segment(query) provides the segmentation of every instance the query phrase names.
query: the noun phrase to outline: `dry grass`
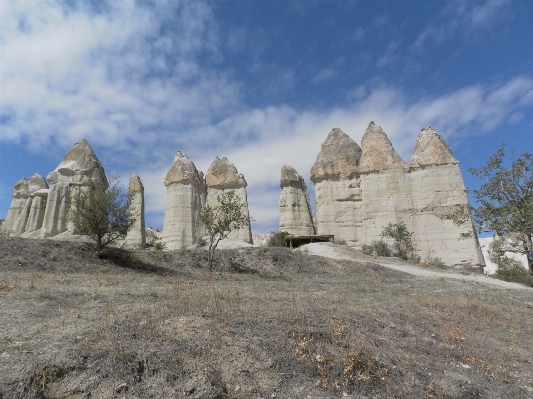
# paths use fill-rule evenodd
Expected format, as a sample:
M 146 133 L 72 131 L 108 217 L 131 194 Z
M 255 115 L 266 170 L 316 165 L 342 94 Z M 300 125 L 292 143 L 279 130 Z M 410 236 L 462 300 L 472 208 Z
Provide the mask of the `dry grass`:
M 0 398 L 308 398 L 533 398 L 533 349 L 530 344 L 532 333 L 533 290 L 509 290 L 454 280 L 417 278 L 371 264 L 303 256 L 284 248 L 253 249 L 220 251 L 212 274 L 205 271 L 207 253 L 199 251 L 111 253 L 106 260 L 96 259 L 86 244 L 33 241 L 1 237 L 0 248 Z

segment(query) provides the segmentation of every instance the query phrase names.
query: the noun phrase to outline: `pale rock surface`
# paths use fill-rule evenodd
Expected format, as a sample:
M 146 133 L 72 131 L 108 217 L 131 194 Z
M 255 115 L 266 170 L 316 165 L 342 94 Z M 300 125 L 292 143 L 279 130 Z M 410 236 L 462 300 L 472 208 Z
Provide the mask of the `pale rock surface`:
M 460 164 L 454 156 L 442 137 L 431 126 L 426 129 L 422 129 L 416 142 L 414 151 L 409 164 L 410 167 L 421 167 L 429 165 Z
M 362 152 L 359 169 L 360 173 L 383 170 L 403 169 L 404 165 L 403 161 L 394 149 L 390 141 L 387 136 L 380 127 L 371 122 L 367 128 L 361 142 Z
M 457 227 L 452 221 L 441 219 L 445 215 L 451 213 L 457 205 L 468 205 L 468 200 L 461 172 L 457 160 L 453 155 L 441 136 L 432 128 L 422 130 L 417 140 L 414 152 L 410 162 L 409 176 L 411 209 L 404 213 L 409 213 L 414 234 L 413 239 L 422 258 L 429 253 L 439 256 L 443 262 L 449 265 L 467 264 L 484 265 L 484 259 L 475 233 L 471 238 L 458 240 L 461 233 L 473 232 L 472 223 Z
M 316 215 L 316 233 L 320 235 L 334 234 L 336 240 L 345 240 L 348 245 L 359 245 L 362 239 L 362 199 L 358 169 L 362 151 L 358 144 L 336 127 L 331 131 L 323 144 L 310 173 L 310 179 L 315 184 Z
M 28 220 L 32 219 L 29 227 L 30 231 L 35 230 L 35 226 L 42 222 L 42 212 L 46 203 L 46 196 L 44 200 L 40 197 L 35 198 L 37 192 L 47 191 L 48 186 L 45 179 L 40 174 L 36 173 L 29 178 L 21 178 L 14 187 L 12 194 L 14 198 L 6 219 L 3 226 L 3 230 L 8 231 L 15 235 L 20 235 L 24 234 L 28 226 Z
M 207 192 L 206 205 L 214 208 L 218 208 L 217 196 L 226 190 L 233 190 L 239 200 L 243 203 L 245 215 L 249 217 L 249 213 L 246 189 L 247 183 L 242 174 L 239 174 L 235 166 L 225 157 L 221 159 L 217 157 L 212 163 L 206 175 Z M 234 240 L 248 243 L 252 243 L 251 225 L 249 224 L 239 230 L 231 232 L 228 237 L 229 240 Z
M 144 248 L 146 245 L 145 222 L 144 211 L 144 187 L 139 176 L 135 174 L 132 174 L 129 181 L 129 191 L 132 197 L 131 199 L 130 214 L 136 219 L 134 224 L 128 232 L 125 241 L 124 246 L 128 248 Z
M 150 246 L 154 246 L 156 243 L 161 242 L 162 234 L 162 230 L 158 229 L 150 228 L 145 228 L 146 245 Z
M 82 191 L 99 190 L 104 191 L 108 188 L 108 184 L 103 166 L 96 156 L 92 148 L 86 140 L 82 140 L 74 145 L 67 153 L 57 167 L 47 175 L 47 179 L 51 185 L 49 190 L 43 225 L 41 229 L 41 238 L 50 237 L 68 231 L 72 233 L 74 229 L 73 224 L 68 222 L 67 216 L 71 206 L 71 200 L 78 191 Z
M 184 154 L 178 151 L 171 166 L 170 167 L 165 179 L 165 185 L 167 189 L 166 204 L 163 233 L 162 234 L 161 240 L 169 250 L 179 249 L 183 249 L 194 243 L 203 236 L 203 227 L 200 221 L 200 214 L 203 204 L 205 203 L 206 191 L 205 183 L 202 177 L 198 172 L 193 162 Z
M 478 239 L 485 262 L 485 268 L 484 270 L 485 274 L 494 274 L 498 267 L 496 264 L 490 261 L 490 256 L 489 251 L 492 250 L 494 239 L 494 237 L 486 237 Z M 522 254 L 511 252 L 506 252 L 506 256 L 521 262 L 521 263 L 525 270 L 528 270 L 527 256 Z
M 303 177 L 299 175 L 295 169 L 287 165 L 283 165 L 281 169 L 280 185 L 281 189 L 279 204 L 279 232 L 285 231 L 295 235 L 315 235 L 315 228 L 313 222 L 310 201 L 306 185 Z

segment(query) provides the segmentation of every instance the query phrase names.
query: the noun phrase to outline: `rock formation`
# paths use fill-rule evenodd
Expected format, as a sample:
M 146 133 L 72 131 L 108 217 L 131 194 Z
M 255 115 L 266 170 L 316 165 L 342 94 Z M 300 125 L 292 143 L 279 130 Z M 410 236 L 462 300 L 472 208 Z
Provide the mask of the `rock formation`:
M 212 163 L 206 175 L 207 195 L 207 199 L 206 204 L 214 208 L 218 207 L 217 195 L 226 190 L 233 190 L 244 205 L 245 216 L 249 216 L 246 188 L 247 184 L 242 174 L 239 174 L 235 166 L 229 162 L 226 157 L 221 159 L 217 157 Z M 252 243 L 251 226 L 248 224 L 239 230 L 230 233 L 228 239 Z
M 484 264 L 476 237 L 466 240 L 458 240 L 460 233 L 474 230 L 470 224 L 458 228 L 450 221 L 440 218 L 452 211 L 456 205 L 467 205 L 468 201 L 458 162 L 440 136 L 433 128 L 423 129 L 419 135 L 410 163 L 405 163 L 396 152 L 387 136 L 380 127 L 371 122 L 362 139 L 362 149 L 339 129 L 334 129 L 328 136 L 311 170 L 311 179 L 315 185 L 317 234 L 334 234 L 337 239 L 345 239 L 349 245 L 357 247 L 380 239 L 384 227 L 391 223 L 404 222 L 412 235 L 420 257 L 430 252 L 448 265 L 465 264 Z
M 145 222 L 144 213 L 144 187 L 139 176 L 135 174 L 132 174 L 129 181 L 129 192 L 131 196 L 130 214 L 135 218 L 135 222 L 128 232 L 124 245 L 128 248 L 144 248 L 146 245 Z
M 362 240 L 362 201 L 358 168 L 361 155 L 361 148 L 348 136 L 336 127 L 331 131 L 323 144 L 310 173 L 310 178 L 315 186 L 316 214 L 316 230 L 319 235 L 334 234 L 337 240 L 344 240 L 350 245 L 355 245 Z
M 74 145 L 67 153 L 56 169 L 47 175 L 47 180 L 51 184 L 41 233 L 42 238 L 56 235 L 69 230 L 71 233 L 74 229 L 73 224 L 68 222 L 67 217 L 71 204 L 71 198 L 79 191 L 99 190 L 104 191 L 108 188 L 108 184 L 103 167 L 88 142 L 83 140 Z
M 483 264 L 483 256 L 471 224 L 466 224 L 460 227 L 456 226 L 449 220 L 443 220 L 441 217 L 452 212 L 456 205 L 469 205 L 459 163 L 438 133 L 431 128 L 422 129 L 417 141 L 410 163 L 409 176 L 410 188 L 412 229 L 415 233 L 413 238 L 421 256 L 430 252 L 438 256 L 449 265 L 466 263 Z M 459 234 L 473 231 L 473 237 L 466 239 L 458 240 Z
M 165 185 L 167 189 L 166 204 L 163 233 L 161 241 L 166 245 L 167 249 L 182 249 L 194 243 L 203 236 L 203 228 L 199 218 L 202 207 L 205 203 L 206 197 L 206 188 L 203 176 L 199 174 L 193 162 L 184 154 L 178 151 L 171 166 L 168 171 L 165 180 Z
M 12 191 L 13 200 L 7 216 L 2 226 L 2 231 L 8 232 L 14 235 L 20 235 L 26 232 L 31 232 L 40 228 L 42 223 L 48 190 L 48 186 L 45 179 L 40 174 L 36 173 L 29 178 L 23 178 L 16 183 Z
M 280 215 L 279 226 L 279 231 L 285 231 L 295 235 L 315 235 L 315 228 L 313 222 L 309 196 L 305 182 L 302 176 L 299 175 L 295 169 L 287 165 L 283 165 L 281 169 L 281 176 L 280 181 L 281 193 L 279 203 L 279 211 Z

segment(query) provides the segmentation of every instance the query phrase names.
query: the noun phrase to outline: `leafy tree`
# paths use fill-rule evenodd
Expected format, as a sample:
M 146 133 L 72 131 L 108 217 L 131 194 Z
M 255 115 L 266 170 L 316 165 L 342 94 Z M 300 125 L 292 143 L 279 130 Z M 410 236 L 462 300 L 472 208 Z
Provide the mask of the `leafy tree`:
M 217 195 L 217 200 L 219 204 L 217 207 L 205 206 L 200 213 L 200 219 L 206 229 L 209 239 L 208 266 L 210 272 L 212 269 L 212 265 L 214 252 L 220 241 L 227 238 L 230 233 L 250 224 L 250 219 L 244 209 L 244 205 L 236 195 L 232 189 L 231 191 L 223 192 Z
M 513 252 L 526 255 L 528 263 L 529 275 L 533 277 L 533 155 L 529 153 L 524 153 L 518 158 L 513 157 L 509 168 L 504 167 L 505 152 L 503 144 L 496 154 L 490 156 L 486 165 L 479 169 L 471 168 L 467 171 L 486 182 L 480 188 L 471 191 L 478 204 L 478 208 L 463 206 L 458 206 L 454 212 L 445 217 L 451 219 L 457 226 L 469 222 L 472 216 L 476 232 L 495 232 L 499 237 L 516 238 L 506 240 L 505 252 Z
M 95 190 L 85 191 L 81 189 L 73 196 L 68 218 L 74 225 L 74 234 L 87 236 L 94 241 L 96 245 L 96 249 L 99 253 L 106 247 L 120 238 L 125 238 L 128 231 L 136 221 L 137 215 L 131 215 L 130 208 L 132 198 L 131 193 L 123 194 L 119 187 L 120 180 L 119 177 L 110 177 L 111 184 L 106 191 Z
M 405 260 L 411 259 L 414 254 L 414 247 L 411 239 L 412 233 L 409 232 L 404 222 L 402 221 L 396 224 L 390 223 L 383 229 L 382 234 L 381 233 L 382 238 L 391 238 L 394 240 L 393 249 L 393 255 Z

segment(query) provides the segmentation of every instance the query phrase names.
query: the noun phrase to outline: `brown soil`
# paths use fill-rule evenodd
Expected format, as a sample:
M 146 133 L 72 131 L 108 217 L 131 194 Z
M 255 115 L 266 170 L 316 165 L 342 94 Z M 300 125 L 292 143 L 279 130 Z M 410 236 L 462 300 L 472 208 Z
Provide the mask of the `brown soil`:
M 207 251 L 112 251 L 105 260 L 95 258 L 89 244 L 0 237 L 0 398 L 410 398 L 533 398 L 533 289 L 513 290 L 460 280 L 416 277 L 363 261 L 332 260 L 282 248 L 257 248 L 218 251 L 213 274 L 206 271 Z

